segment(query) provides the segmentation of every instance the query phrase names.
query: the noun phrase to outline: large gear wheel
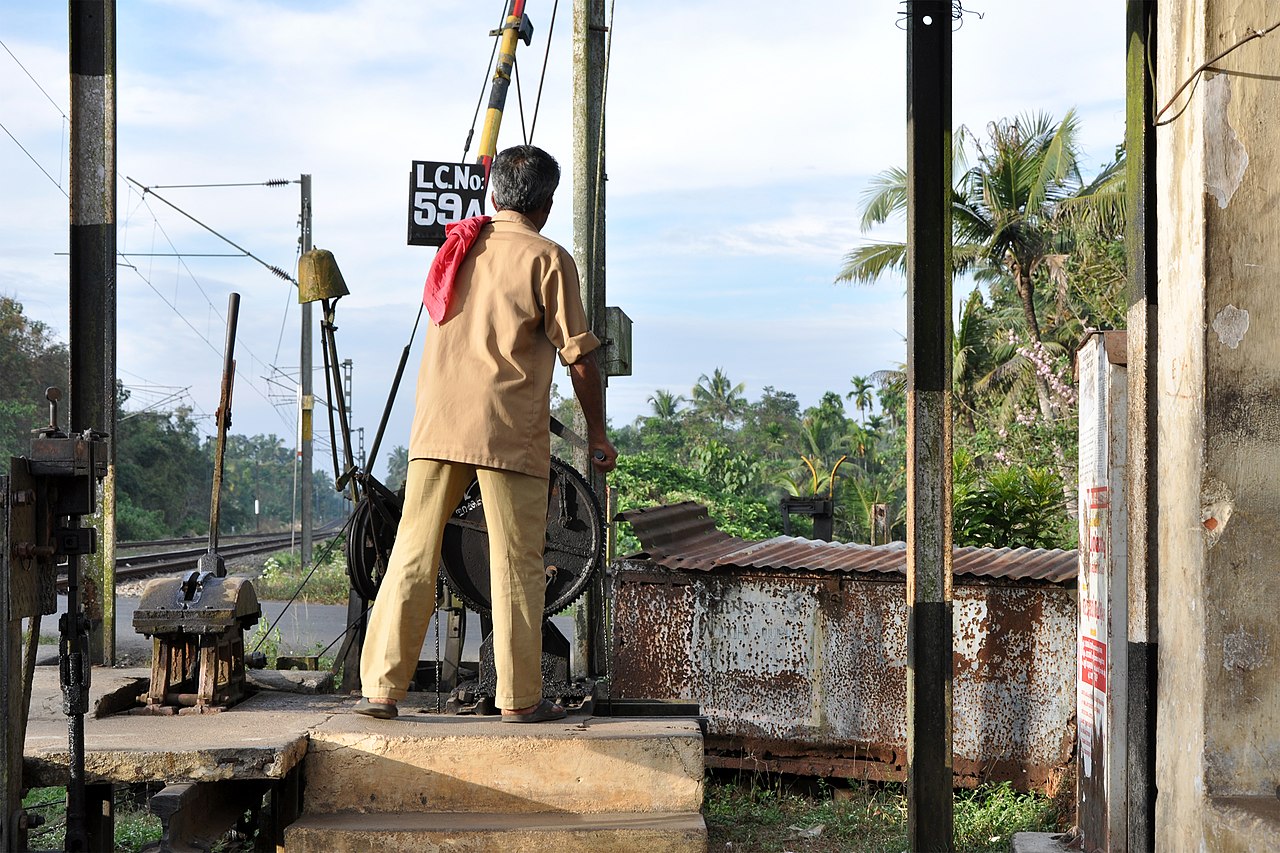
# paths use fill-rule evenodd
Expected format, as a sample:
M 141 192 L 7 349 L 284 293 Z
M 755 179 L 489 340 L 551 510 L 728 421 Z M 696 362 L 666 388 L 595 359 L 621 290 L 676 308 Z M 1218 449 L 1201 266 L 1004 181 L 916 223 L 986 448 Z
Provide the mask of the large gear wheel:
M 575 601 L 586 591 L 592 576 L 605 561 L 605 529 L 603 512 L 588 482 L 575 468 L 552 456 L 548 492 L 547 521 L 544 561 L 546 569 L 546 595 L 543 617 L 560 612 Z M 442 547 L 443 577 L 450 589 L 470 608 L 482 614 L 490 613 L 492 603 L 489 568 L 489 544 L 482 497 L 477 482 L 473 482 L 445 528 Z
M 365 480 L 365 492 L 355 507 L 346 543 L 347 573 L 352 586 L 366 601 L 374 601 L 382 578 L 385 574 L 402 511 L 403 498 L 368 476 Z

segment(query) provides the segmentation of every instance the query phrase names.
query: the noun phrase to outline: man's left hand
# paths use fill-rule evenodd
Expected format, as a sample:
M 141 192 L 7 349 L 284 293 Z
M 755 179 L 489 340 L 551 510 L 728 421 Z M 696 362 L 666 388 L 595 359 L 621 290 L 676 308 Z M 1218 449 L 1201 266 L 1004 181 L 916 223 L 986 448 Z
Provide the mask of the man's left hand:
M 599 439 L 589 442 L 590 461 L 595 470 L 601 473 L 609 473 L 615 469 L 618 453 L 612 444 L 606 439 Z

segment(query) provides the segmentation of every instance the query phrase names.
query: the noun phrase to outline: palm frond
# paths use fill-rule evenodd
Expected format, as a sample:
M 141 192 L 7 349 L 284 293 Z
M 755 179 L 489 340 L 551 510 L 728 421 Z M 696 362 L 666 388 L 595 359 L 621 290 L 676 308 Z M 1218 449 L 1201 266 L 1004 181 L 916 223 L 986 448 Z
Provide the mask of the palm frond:
M 851 251 L 844 259 L 844 265 L 834 281 L 838 282 L 869 283 L 892 271 L 906 273 L 906 243 L 877 243 L 861 246 Z
M 884 223 L 892 216 L 905 214 L 907 203 L 907 174 L 904 168 L 896 167 L 884 171 L 872 178 L 868 186 L 862 193 L 863 205 L 863 215 L 860 228 L 865 232 L 875 225 Z
M 1076 110 L 1071 108 L 1046 141 L 1040 156 L 1032 160 L 1036 166 L 1036 174 L 1029 193 L 1026 206 L 1027 211 L 1041 211 L 1051 199 L 1055 189 L 1065 183 L 1079 183 L 1078 160 L 1076 137 L 1078 125 Z

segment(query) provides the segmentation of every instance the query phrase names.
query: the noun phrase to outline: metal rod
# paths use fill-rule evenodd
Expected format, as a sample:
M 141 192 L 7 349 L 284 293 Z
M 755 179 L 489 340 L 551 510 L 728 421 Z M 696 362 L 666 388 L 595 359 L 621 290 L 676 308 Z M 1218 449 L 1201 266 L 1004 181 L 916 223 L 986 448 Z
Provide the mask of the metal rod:
M 322 357 L 327 404 L 326 409 L 330 439 L 330 446 L 334 476 L 335 486 L 339 491 L 343 490 L 338 484 L 342 474 L 338 457 L 337 431 L 335 425 L 333 406 L 333 395 L 334 391 L 330 363 L 329 348 L 323 343 L 327 342 L 327 322 L 328 310 L 325 314 L 326 319 L 322 319 Z
M 301 538 L 300 549 L 301 568 L 305 570 L 311 565 L 313 545 L 312 540 L 313 466 L 313 422 L 314 404 L 312 368 L 313 359 L 312 350 L 313 331 L 312 306 L 310 302 L 301 304 L 300 371 L 300 501 Z M 311 175 L 303 174 L 300 179 L 301 189 L 301 223 L 300 248 L 303 255 L 312 250 L 312 198 Z
M 907 38 L 908 209 L 907 222 L 908 311 L 907 602 L 908 607 L 907 734 L 908 847 L 914 851 L 953 851 L 952 685 L 951 392 L 951 144 L 952 0 L 912 0 L 908 7 Z
M 410 352 L 410 345 L 406 345 L 402 352 L 384 410 L 372 446 L 368 455 L 368 465 L 370 469 L 375 462 L 394 404 Z M 419 316 L 422 310 L 420 305 Z
M 220 402 L 217 412 L 217 429 L 210 509 L 210 521 L 208 545 L 208 553 L 215 554 L 218 549 L 220 509 L 220 493 L 222 481 L 227 433 L 231 423 L 231 410 L 234 380 L 235 360 L 234 356 L 240 295 L 234 292 L 229 295 L 227 314 L 227 325 Z
M 332 371 L 332 386 L 329 401 L 329 410 L 331 420 L 335 395 L 343 445 L 345 469 L 341 474 L 335 474 L 335 484 L 340 483 L 344 476 L 350 483 L 350 497 L 353 502 L 358 501 L 359 497 L 356 481 L 351 475 L 355 467 L 348 413 L 347 399 L 343 384 L 335 337 L 336 327 L 333 323 L 336 303 L 326 298 L 322 300 L 322 304 L 324 317 L 322 321 L 322 343 L 325 348 L 325 361 L 328 370 Z M 334 452 L 335 470 L 337 466 L 336 440 L 333 440 Z M 326 377 L 326 385 L 330 385 L 330 378 Z

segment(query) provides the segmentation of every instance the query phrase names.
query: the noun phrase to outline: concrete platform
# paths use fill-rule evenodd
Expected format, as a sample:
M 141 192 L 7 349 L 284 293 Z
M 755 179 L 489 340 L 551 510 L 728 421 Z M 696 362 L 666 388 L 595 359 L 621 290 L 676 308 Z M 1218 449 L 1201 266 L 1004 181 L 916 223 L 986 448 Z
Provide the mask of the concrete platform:
M 305 813 L 363 812 L 578 813 L 698 813 L 703 799 L 703 741 L 696 723 L 691 720 L 583 717 L 571 716 L 560 722 L 525 725 L 504 724 L 498 717 L 406 716 L 388 722 L 347 714 L 333 717 L 312 730 L 310 753 L 305 766 Z
M 86 777 L 89 782 L 208 781 L 231 779 L 280 779 L 305 757 L 310 731 L 341 710 L 345 699 L 335 696 L 261 692 L 225 713 L 175 716 L 96 715 L 110 712 L 113 698 L 133 692 L 149 678 L 148 668 L 129 669 L 95 669 L 92 674 L 90 712 L 85 721 Z M 66 784 L 68 757 L 68 732 L 56 667 L 36 667 L 31 710 L 24 751 L 27 785 L 35 786 Z
M 171 717 L 112 713 L 135 704 L 148 678 L 149 669 L 94 669 L 91 690 L 91 710 L 85 721 L 86 777 L 89 782 L 189 782 L 282 780 L 300 765 L 304 788 L 301 818 L 285 831 L 288 851 L 511 851 L 578 850 L 659 853 L 706 850 L 706 829 L 700 814 L 703 797 L 703 740 L 694 719 L 572 717 L 552 723 L 512 725 L 496 717 L 464 717 L 413 712 L 415 702 L 401 703 L 405 712 L 396 720 L 378 720 L 350 712 L 357 699 L 333 695 L 263 691 L 223 713 Z M 65 785 L 68 757 L 67 730 L 56 668 L 37 667 L 25 751 L 26 785 Z
M 498 850 L 508 853 L 601 853 L 702 853 L 707 849 L 705 824 L 700 814 L 626 814 L 584 815 L 550 813 L 538 815 L 451 814 L 306 815 L 288 827 L 284 838 L 287 853 L 354 853 L 360 851 L 384 853 L 487 853 Z

